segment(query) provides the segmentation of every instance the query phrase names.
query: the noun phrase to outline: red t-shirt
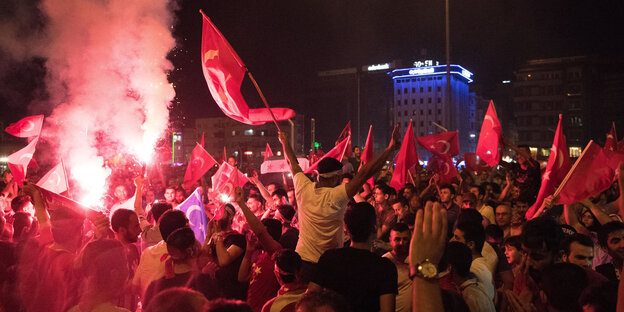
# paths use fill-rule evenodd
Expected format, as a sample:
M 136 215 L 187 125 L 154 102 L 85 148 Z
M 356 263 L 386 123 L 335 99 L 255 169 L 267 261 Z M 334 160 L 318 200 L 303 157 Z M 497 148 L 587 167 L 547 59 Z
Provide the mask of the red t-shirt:
M 259 251 L 252 257 L 251 274 L 248 291 L 247 302 L 254 312 L 260 312 L 265 303 L 276 296 L 278 291 L 280 288 L 279 284 L 274 273 L 275 262 L 273 261 L 270 253 L 263 251 Z

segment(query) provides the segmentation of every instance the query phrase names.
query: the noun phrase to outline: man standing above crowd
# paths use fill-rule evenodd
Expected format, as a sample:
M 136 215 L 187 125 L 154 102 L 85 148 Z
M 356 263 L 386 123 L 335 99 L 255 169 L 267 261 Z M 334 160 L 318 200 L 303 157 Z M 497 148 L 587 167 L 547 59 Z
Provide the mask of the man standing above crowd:
M 517 163 L 512 163 L 506 168 L 512 172 L 515 186 L 519 187 L 519 195 L 517 200 L 527 203 L 531 203 L 535 202 L 538 193 L 541 186 L 541 171 L 539 163 L 532 158 L 530 150 L 527 145 L 521 145 L 515 148 Z M 506 163 L 502 162 L 500 163 L 503 165 Z
M 283 146 L 285 156 L 290 166 L 293 177 L 295 189 L 295 195 L 297 202 L 300 206 L 299 215 L 300 237 L 298 241 L 296 250 L 301 256 L 303 261 L 302 270 L 302 279 L 308 281 L 314 273 L 314 267 L 320 256 L 327 250 L 342 247 L 344 241 L 343 236 L 343 218 L 348 202 L 360 189 L 365 182 L 376 172 L 380 170 L 386 160 L 390 157 L 392 153 L 400 147 L 400 140 L 397 127 L 395 126 L 391 141 L 386 149 L 377 158 L 363 166 L 350 182 L 345 184 L 340 184 L 342 168 L 340 161 L 330 157 L 325 158 L 319 162 L 318 169 L 319 176 L 317 183 L 313 183 L 308 177 L 304 175 L 293 150 L 289 143 L 286 133 L 280 132 L 280 140 Z

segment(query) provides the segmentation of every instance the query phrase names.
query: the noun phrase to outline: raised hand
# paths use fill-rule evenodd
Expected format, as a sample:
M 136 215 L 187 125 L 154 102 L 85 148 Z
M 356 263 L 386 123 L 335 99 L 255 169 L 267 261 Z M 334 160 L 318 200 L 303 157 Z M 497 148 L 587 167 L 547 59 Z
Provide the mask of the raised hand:
M 433 264 L 437 265 L 444 251 L 446 245 L 447 223 L 446 210 L 442 208 L 438 202 L 434 202 L 428 201 L 424 209 L 418 210 L 415 221 L 415 226 L 410 245 L 410 255 L 409 262 L 412 267 L 427 259 Z

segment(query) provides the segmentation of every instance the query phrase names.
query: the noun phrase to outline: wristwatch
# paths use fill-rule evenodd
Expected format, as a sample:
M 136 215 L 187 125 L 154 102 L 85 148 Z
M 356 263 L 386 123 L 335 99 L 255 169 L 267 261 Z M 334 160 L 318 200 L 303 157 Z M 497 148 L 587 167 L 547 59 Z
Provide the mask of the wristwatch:
M 437 266 L 430 262 L 429 259 L 425 259 L 425 260 L 421 262 L 410 268 L 410 279 L 417 277 L 430 281 L 437 280 L 438 276 Z

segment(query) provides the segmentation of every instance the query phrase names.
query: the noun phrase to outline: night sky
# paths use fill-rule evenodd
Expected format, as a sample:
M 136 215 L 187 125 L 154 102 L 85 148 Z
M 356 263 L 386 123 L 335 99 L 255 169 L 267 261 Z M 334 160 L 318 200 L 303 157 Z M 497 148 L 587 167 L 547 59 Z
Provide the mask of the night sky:
M 170 55 L 176 68 L 169 77 L 175 85 L 177 97 L 173 112 L 178 117 L 223 116 L 211 97 L 203 77 L 200 64 L 201 16 L 198 11 L 202 9 L 224 35 L 254 75 L 270 103 L 276 106 L 287 106 L 299 111 L 306 88 L 316 71 L 381 63 L 401 59 L 408 64 L 417 59 L 436 59 L 444 63 L 444 1 L 282 1 L 278 2 L 256 1 L 179 1 L 174 34 L 178 41 L 177 47 Z M 513 68 L 529 59 L 587 54 L 598 55 L 616 55 L 624 46 L 624 11 L 621 4 L 610 1 L 501 1 L 464 0 L 451 2 L 451 58 L 453 63 L 460 64 L 475 74 L 475 81 L 470 87 L 487 98 L 497 82 L 513 78 Z M 3 111 L 0 121 L 9 122 L 28 114 L 27 103 L 37 96 L 41 87 L 37 82 L 43 74 L 42 60 L 13 64 L 1 75 L 3 90 L 0 95 Z M 247 79 L 242 87 L 250 107 L 257 107 L 261 104 Z M 0 21 L 13 18 L 10 10 L 0 14 Z M 427 52 L 427 56 L 420 56 L 424 48 Z

